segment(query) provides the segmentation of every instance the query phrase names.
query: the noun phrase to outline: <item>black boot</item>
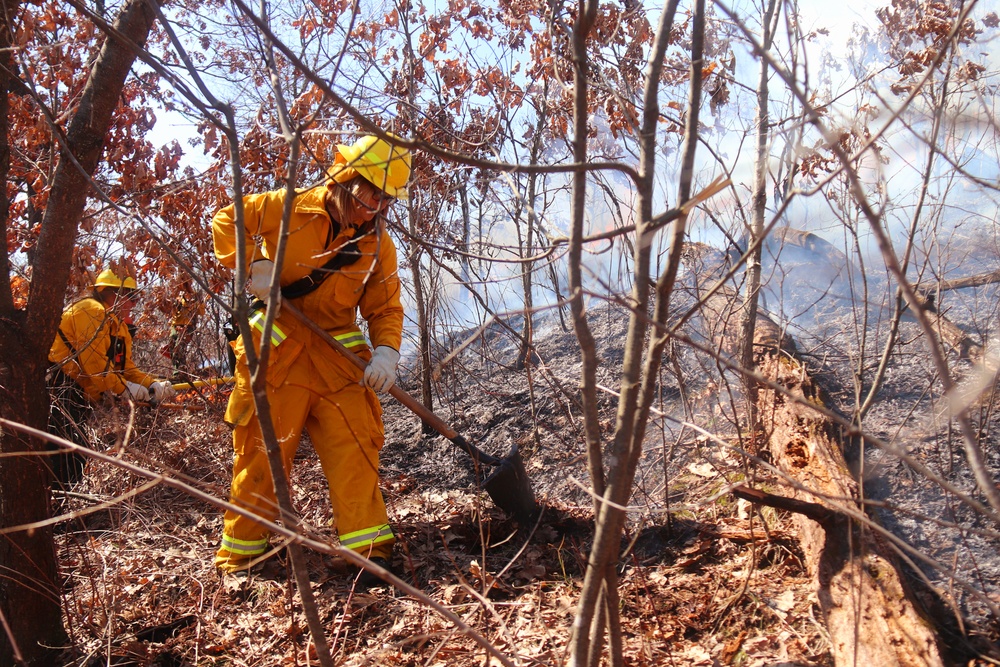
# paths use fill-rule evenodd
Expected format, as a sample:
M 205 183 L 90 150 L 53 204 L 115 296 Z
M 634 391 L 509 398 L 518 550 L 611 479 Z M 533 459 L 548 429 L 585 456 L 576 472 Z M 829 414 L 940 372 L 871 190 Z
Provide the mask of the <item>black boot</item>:
M 382 580 L 379 576 L 368 570 L 361 570 L 356 579 L 355 588 L 357 592 L 363 592 L 373 588 L 380 588 L 390 586 L 389 582 Z M 389 560 L 383 557 L 376 556 L 369 559 L 371 562 L 387 570 L 392 571 Z

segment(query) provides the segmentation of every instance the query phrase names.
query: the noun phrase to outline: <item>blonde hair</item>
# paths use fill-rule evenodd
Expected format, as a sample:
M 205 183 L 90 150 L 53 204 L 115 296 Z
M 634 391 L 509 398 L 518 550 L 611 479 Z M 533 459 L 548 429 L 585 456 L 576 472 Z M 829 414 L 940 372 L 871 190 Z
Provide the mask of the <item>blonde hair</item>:
M 329 212 L 342 227 L 345 225 L 354 227 L 358 227 L 363 222 L 358 216 L 359 207 L 353 191 L 358 182 L 366 180 L 359 175 L 341 184 L 329 180 L 327 187 L 326 201 Z

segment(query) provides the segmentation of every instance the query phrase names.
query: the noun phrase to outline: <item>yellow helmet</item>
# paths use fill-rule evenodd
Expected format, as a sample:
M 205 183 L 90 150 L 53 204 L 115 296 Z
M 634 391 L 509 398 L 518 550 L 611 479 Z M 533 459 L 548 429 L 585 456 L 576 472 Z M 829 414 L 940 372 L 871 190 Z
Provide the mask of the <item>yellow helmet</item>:
M 97 277 L 94 283 L 94 287 L 97 288 L 108 287 L 119 288 L 123 287 L 123 280 L 111 269 L 104 269 Z
M 137 289 L 137 282 L 133 277 L 129 276 L 122 278 L 111 269 L 105 269 L 96 278 L 93 286 L 98 289 L 106 287 L 110 287 L 118 289 Z
M 360 138 L 353 145 L 338 145 L 334 164 L 328 171 L 329 178 L 336 182 L 346 182 L 358 174 L 390 196 L 399 199 L 407 199 L 406 185 L 411 174 L 411 154 L 408 149 L 394 145 L 376 136 L 368 135 Z

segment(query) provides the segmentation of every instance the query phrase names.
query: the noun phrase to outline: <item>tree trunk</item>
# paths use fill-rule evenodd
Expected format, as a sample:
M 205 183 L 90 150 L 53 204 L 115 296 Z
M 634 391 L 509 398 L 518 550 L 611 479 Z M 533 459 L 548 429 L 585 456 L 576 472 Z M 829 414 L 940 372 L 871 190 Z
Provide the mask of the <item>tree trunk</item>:
M 89 193 L 89 176 L 93 174 L 101 158 L 106 135 L 136 53 L 131 47 L 109 36 L 94 64 L 79 104 L 66 133 L 31 266 L 32 279 L 26 310 L 18 311 L 9 306 L 0 314 L 0 385 L 5 389 L 0 404 L 0 416 L 45 430 L 49 403 L 44 378 L 49 347 L 54 339 L 63 304 L 77 228 Z M 0 664 L 54 665 L 53 650 L 66 642 L 62 623 L 56 559 L 51 529 L 9 532 L 0 543 L 0 566 L 6 574 L 0 580 L 0 612 L 9 631 L 0 632 Z M 0 458 L 0 526 L 21 526 L 50 517 L 48 472 L 37 457 L 19 456 Z M 145 0 L 130 0 L 123 8 L 114 28 L 135 45 L 144 44 L 155 17 Z M 4 454 L 42 450 L 43 443 L 7 432 L 0 439 L 0 449 Z M 5 17 L 14 16 L 17 4 L 7 2 Z M 9 266 L 3 270 L 9 286 Z
M 743 306 L 741 340 L 747 342 L 741 354 L 741 365 L 747 369 L 752 367 L 754 353 L 752 344 L 760 295 L 763 245 L 756 242 L 763 237 L 766 208 L 766 180 L 769 152 L 770 125 L 769 120 L 769 65 L 765 59 L 761 59 L 757 91 L 756 137 L 757 141 L 754 163 L 754 178 L 752 194 L 752 216 L 748 238 L 748 248 L 754 248 L 747 258 L 746 274 L 746 289 Z M 758 430 L 758 418 L 756 412 L 756 385 L 750 377 L 744 375 L 743 384 L 747 397 L 749 434 L 752 440 Z M 768 0 L 761 23 L 763 48 L 770 49 L 774 32 L 772 24 L 777 18 L 777 0 Z
M 0 665 L 24 664 L 41 666 L 55 664 L 56 650 L 45 647 L 62 647 L 66 641 L 62 620 L 56 556 L 51 526 L 30 530 L 21 530 L 5 534 L 0 539 L 0 566 L 6 574 L 0 578 L 0 619 L 6 627 L 0 634 Z M 25 526 L 51 517 L 48 469 L 39 457 L 29 454 L 44 449 L 44 442 L 5 429 L 0 444 L 5 458 L 0 459 L 0 527 Z M 23 313 L 15 311 L 12 319 L 6 316 L 0 319 L 0 381 L 0 417 L 44 429 L 47 421 L 48 398 L 41 370 L 16 361 L 29 358 L 21 343 Z
M 613 633 L 619 622 L 619 608 L 611 604 L 614 594 L 603 593 L 618 584 L 614 566 L 626 517 L 623 509 L 631 494 L 653 399 L 666 336 L 650 335 L 645 354 L 642 349 L 649 330 L 649 279 L 653 236 L 657 230 L 652 226 L 653 176 L 656 157 L 654 138 L 660 110 L 655 102 L 661 69 L 677 4 L 675 0 L 669 1 L 660 18 L 649 60 L 650 67 L 645 80 L 639 168 L 636 183 L 639 198 L 629 323 L 625 342 L 614 438 L 610 450 L 606 488 L 594 501 L 601 501 L 595 524 L 595 531 L 573 629 L 570 664 L 574 667 L 596 667 L 601 654 L 601 630 L 592 623 L 598 604 L 605 604 L 608 630 Z M 704 41 L 705 1 L 696 0 L 692 27 L 690 85 L 677 201 L 688 202 L 693 180 L 702 85 L 701 64 Z M 587 107 L 585 37 L 593 26 L 598 7 L 594 1 L 581 8 L 573 33 L 574 53 L 576 57 L 574 161 L 586 162 Z M 665 324 L 678 272 L 687 217 L 683 213 L 674 219 L 668 234 L 669 248 L 664 269 L 657 280 L 653 319 L 659 325 Z M 585 185 L 579 172 L 574 180 L 574 215 L 584 202 Z M 612 667 L 624 664 L 622 654 L 611 651 Z M 588 443 L 588 458 L 600 460 L 600 454 Z M 586 341 L 577 333 L 582 347 Z M 584 393 L 585 407 L 589 397 Z
M 524 324 L 520 340 L 519 351 L 513 367 L 517 370 L 522 370 L 528 365 L 537 361 L 532 351 L 533 337 L 533 263 L 525 260 L 534 254 L 534 227 L 536 223 L 536 203 L 538 174 L 532 172 L 529 176 L 524 205 L 518 205 L 518 209 L 526 213 L 526 229 L 523 241 L 520 237 L 520 228 L 518 224 L 519 250 L 522 261 L 521 268 L 522 288 L 524 296 Z M 547 107 L 544 99 L 539 110 L 531 149 L 530 164 L 537 164 L 541 150 L 544 127 L 547 121 Z M 515 221 L 519 223 L 521 216 L 516 214 Z
M 417 313 L 419 375 L 420 385 L 421 401 L 429 410 L 433 410 L 432 376 L 433 370 L 433 360 L 430 335 L 431 330 L 429 308 L 424 292 L 424 287 L 421 275 L 421 265 L 422 249 L 419 243 L 411 241 L 408 259 L 412 276 L 415 306 Z M 409 218 L 409 232 L 414 240 L 419 238 L 418 234 L 415 211 L 411 211 Z M 437 432 L 429 423 L 421 421 L 421 432 L 426 435 Z

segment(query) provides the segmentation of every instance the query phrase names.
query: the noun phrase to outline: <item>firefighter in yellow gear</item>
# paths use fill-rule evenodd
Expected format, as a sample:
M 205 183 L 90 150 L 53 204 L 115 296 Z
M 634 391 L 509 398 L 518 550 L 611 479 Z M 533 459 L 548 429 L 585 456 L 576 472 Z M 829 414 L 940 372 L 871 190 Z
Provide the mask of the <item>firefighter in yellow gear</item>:
M 135 279 L 129 276 L 120 276 L 108 268 L 96 277 L 91 296 L 74 302 L 65 309 L 48 357 L 53 366 L 48 382 L 53 400 L 49 426 L 53 433 L 83 446 L 90 446 L 81 428 L 92 411 L 92 405 L 107 397 L 122 397 L 144 402 L 166 400 L 175 394 L 169 382 L 159 380 L 135 366 L 132 355 L 132 336 L 127 326 L 137 286 Z M 83 469 L 83 456 L 55 457 L 54 471 L 57 481 L 66 483 L 78 481 Z
M 292 207 L 285 257 L 278 280 L 284 298 L 369 363 L 363 374 L 291 315 L 282 315 L 279 303 L 270 339 L 271 348 L 266 380 L 268 400 L 287 476 L 304 428 L 309 434 L 328 483 L 331 506 L 341 544 L 373 560 L 387 564 L 396 538 L 389 521 L 378 478 L 379 454 L 384 442 L 381 407 L 376 392 L 386 392 L 395 382 L 403 320 L 395 245 L 385 229 L 384 211 L 396 198 L 405 198 L 411 166 L 410 151 L 379 138 L 367 135 L 351 145 L 339 145 L 326 184 L 297 192 Z M 274 491 L 251 389 L 244 339 L 236 340 L 236 382 L 224 417 L 234 428 L 234 458 L 230 502 L 270 520 L 278 515 Z M 268 298 L 286 193 L 285 189 L 243 197 L 249 271 L 248 290 L 263 304 Z M 216 565 L 223 573 L 244 571 L 268 551 L 269 531 L 255 520 L 227 510 Z M 213 219 L 215 253 L 222 265 L 236 267 L 236 224 L 234 205 L 221 209 Z M 253 344 L 259 349 L 265 311 L 259 308 L 252 314 Z M 370 346 L 356 321 L 359 313 L 367 324 Z

